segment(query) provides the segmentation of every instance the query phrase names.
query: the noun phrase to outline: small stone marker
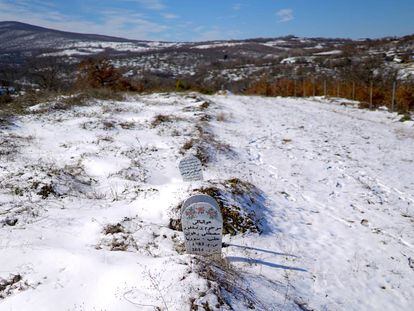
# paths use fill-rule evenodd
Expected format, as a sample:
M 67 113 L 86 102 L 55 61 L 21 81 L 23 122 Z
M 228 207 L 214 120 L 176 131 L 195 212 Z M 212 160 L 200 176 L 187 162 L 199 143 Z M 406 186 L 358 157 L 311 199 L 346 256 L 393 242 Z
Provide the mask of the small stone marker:
M 216 206 L 204 201 L 200 201 L 186 206 L 182 211 L 181 221 L 185 239 L 185 245 L 187 253 L 206 256 L 210 255 L 221 254 L 222 240 L 222 234 L 223 222 L 221 212 Z
M 181 173 L 182 177 L 184 181 L 198 181 L 203 180 L 202 167 L 200 160 L 196 157 L 191 155 L 182 159 L 179 164 L 179 169 Z

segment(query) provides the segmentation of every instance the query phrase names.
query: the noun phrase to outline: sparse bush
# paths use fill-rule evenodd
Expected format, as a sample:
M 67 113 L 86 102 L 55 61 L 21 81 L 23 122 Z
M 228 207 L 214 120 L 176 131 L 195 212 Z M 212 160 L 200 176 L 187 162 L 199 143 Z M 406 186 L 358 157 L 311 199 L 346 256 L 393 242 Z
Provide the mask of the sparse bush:
M 125 233 L 125 229 L 124 228 L 120 223 L 114 224 L 116 225 L 109 224 L 104 227 L 103 232 L 105 235 L 119 233 Z
M 414 84 L 404 83 L 405 84 L 399 85 L 399 86 L 396 93 L 396 97 L 398 110 L 402 112 L 406 112 L 410 110 L 414 110 Z
M 9 103 L 13 102 L 13 98 L 8 94 L 3 94 L 5 95 L 0 95 L 0 106 L 5 104 L 9 104 Z
M 209 108 L 210 104 L 209 102 L 205 101 L 200 105 L 200 110 L 205 110 Z
M 160 114 L 158 116 L 157 114 L 151 123 L 151 126 L 154 128 L 164 123 L 168 122 L 172 122 L 174 118 L 168 115 L 164 115 Z
M 399 121 L 402 122 L 409 121 L 413 120 L 411 118 L 411 115 L 408 113 L 405 113 L 400 119 Z
M 191 139 L 184 143 L 185 144 L 181 147 L 180 152 L 182 154 L 184 154 L 189 150 L 195 145 L 197 141 L 195 139 Z
M 184 81 L 181 80 L 177 80 L 176 82 L 176 86 L 175 88 L 177 92 L 185 91 L 190 90 L 191 86 L 190 88 L 189 84 Z
M 196 126 L 196 131 L 195 136 L 189 140 L 181 147 L 180 152 L 182 154 L 184 154 L 191 150 L 195 153 L 196 157 L 200 160 L 203 165 L 206 165 L 210 162 L 214 160 L 218 152 L 225 154 L 234 158 L 235 154 L 230 145 L 218 140 L 215 136 L 207 127 L 207 123 L 203 122 L 199 122 Z
M 36 193 L 42 197 L 42 199 L 45 199 L 49 197 L 49 195 L 57 195 L 57 194 L 52 184 L 49 184 L 42 186 L 40 190 Z

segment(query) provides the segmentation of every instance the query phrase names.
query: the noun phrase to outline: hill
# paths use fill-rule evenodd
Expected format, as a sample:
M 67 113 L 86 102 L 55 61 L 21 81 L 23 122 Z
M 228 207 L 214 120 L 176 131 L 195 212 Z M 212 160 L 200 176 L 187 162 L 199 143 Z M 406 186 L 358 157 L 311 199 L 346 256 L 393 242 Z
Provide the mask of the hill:
M 0 307 L 5 310 L 244 310 L 411 310 L 414 293 L 414 233 L 413 122 L 398 122 L 400 116 L 394 113 L 356 109 L 354 102 L 322 99 L 269 98 L 242 96 L 208 96 L 192 94 L 154 94 L 115 100 L 93 100 L 81 106 L 64 106 L 64 97 L 31 108 L 31 114 L 13 119 L 14 124 L 0 131 L 0 286 Z M 183 232 L 174 224 L 181 202 L 195 192 L 209 193 L 219 200 L 224 215 L 232 215 L 225 223 L 223 261 L 211 261 L 185 254 L 183 246 Z M 203 160 L 205 181 L 189 184 L 182 181 L 177 163 L 187 153 L 193 153 Z

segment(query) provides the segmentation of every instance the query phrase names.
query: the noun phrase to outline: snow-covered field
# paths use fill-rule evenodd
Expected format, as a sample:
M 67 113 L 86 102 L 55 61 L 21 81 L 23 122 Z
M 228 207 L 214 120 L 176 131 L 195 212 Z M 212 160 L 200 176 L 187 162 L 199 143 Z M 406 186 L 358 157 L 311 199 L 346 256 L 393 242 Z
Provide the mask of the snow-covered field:
M 414 291 L 414 129 L 412 122 L 398 123 L 399 116 L 383 111 L 360 110 L 340 100 L 247 97 L 228 95 L 207 96 L 196 94 L 155 94 L 127 98 L 123 101 L 95 101 L 87 105 L 64 110 L 49 105 L 36 107 L 30 115 L 17 118 L 13 126 L 0 128 L 0 310 L 248 310 L 254 308 L 258 310 L 412 310 Z M 263 218 L 253 218 L 262 233 L 247 232 L 224 236 L 223 262 L 205 262 L 182 252 L 183 233 L 168 226 L 178 204 L 197 188 L 220 184 L 235 178 L 255 188 L 254 193 L 238 193 L 242 209 L 248 206 L 256 209 Z M 205 182 L 190 184 L 182 182 L 177 165 L 189 140 L 204 144 L 209 159 L 204 169 Z

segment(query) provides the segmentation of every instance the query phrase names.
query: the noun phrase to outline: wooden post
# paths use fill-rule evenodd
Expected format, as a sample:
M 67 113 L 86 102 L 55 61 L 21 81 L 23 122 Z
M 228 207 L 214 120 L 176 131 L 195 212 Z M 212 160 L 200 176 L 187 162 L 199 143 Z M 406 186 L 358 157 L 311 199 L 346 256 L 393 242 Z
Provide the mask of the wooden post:
M 391 111 L 392 112 L 393 112 L 395 107 L 395 101 L 396 85 L 396 81 L 393 82 L 392 95 Z
M 294 79 L 294 97 L 297 97 L 296 85 L 297 83 L 296 79 Z
M 339 82 L 337 82 L 337 96 L 335 97 L 339 97 Z
M 315 79 L 314 81 L 314 78 L 312 82 L 313 84 L 313 97 L 315 97 L 316 93 Z
M 355 81 L 353 81 L 352 86 L 352 99 L 355 100 Z
M 325 79 L 324 81 L 324 97 L 328 96 L 327 95 L 327 83 Z
M 304 79 L 302 84 L 303 90 L 303 97 L 306 97 L 305 83 L 305 79 Z
M 373 83 L 371 80 L 370 85 L 370 104 L 369 108 L 372 109 L 373 103 Z
M 289 96 L 289 80 L 284 80 L 286 84 L 286 96 L 285 94 L 286 97 Z

